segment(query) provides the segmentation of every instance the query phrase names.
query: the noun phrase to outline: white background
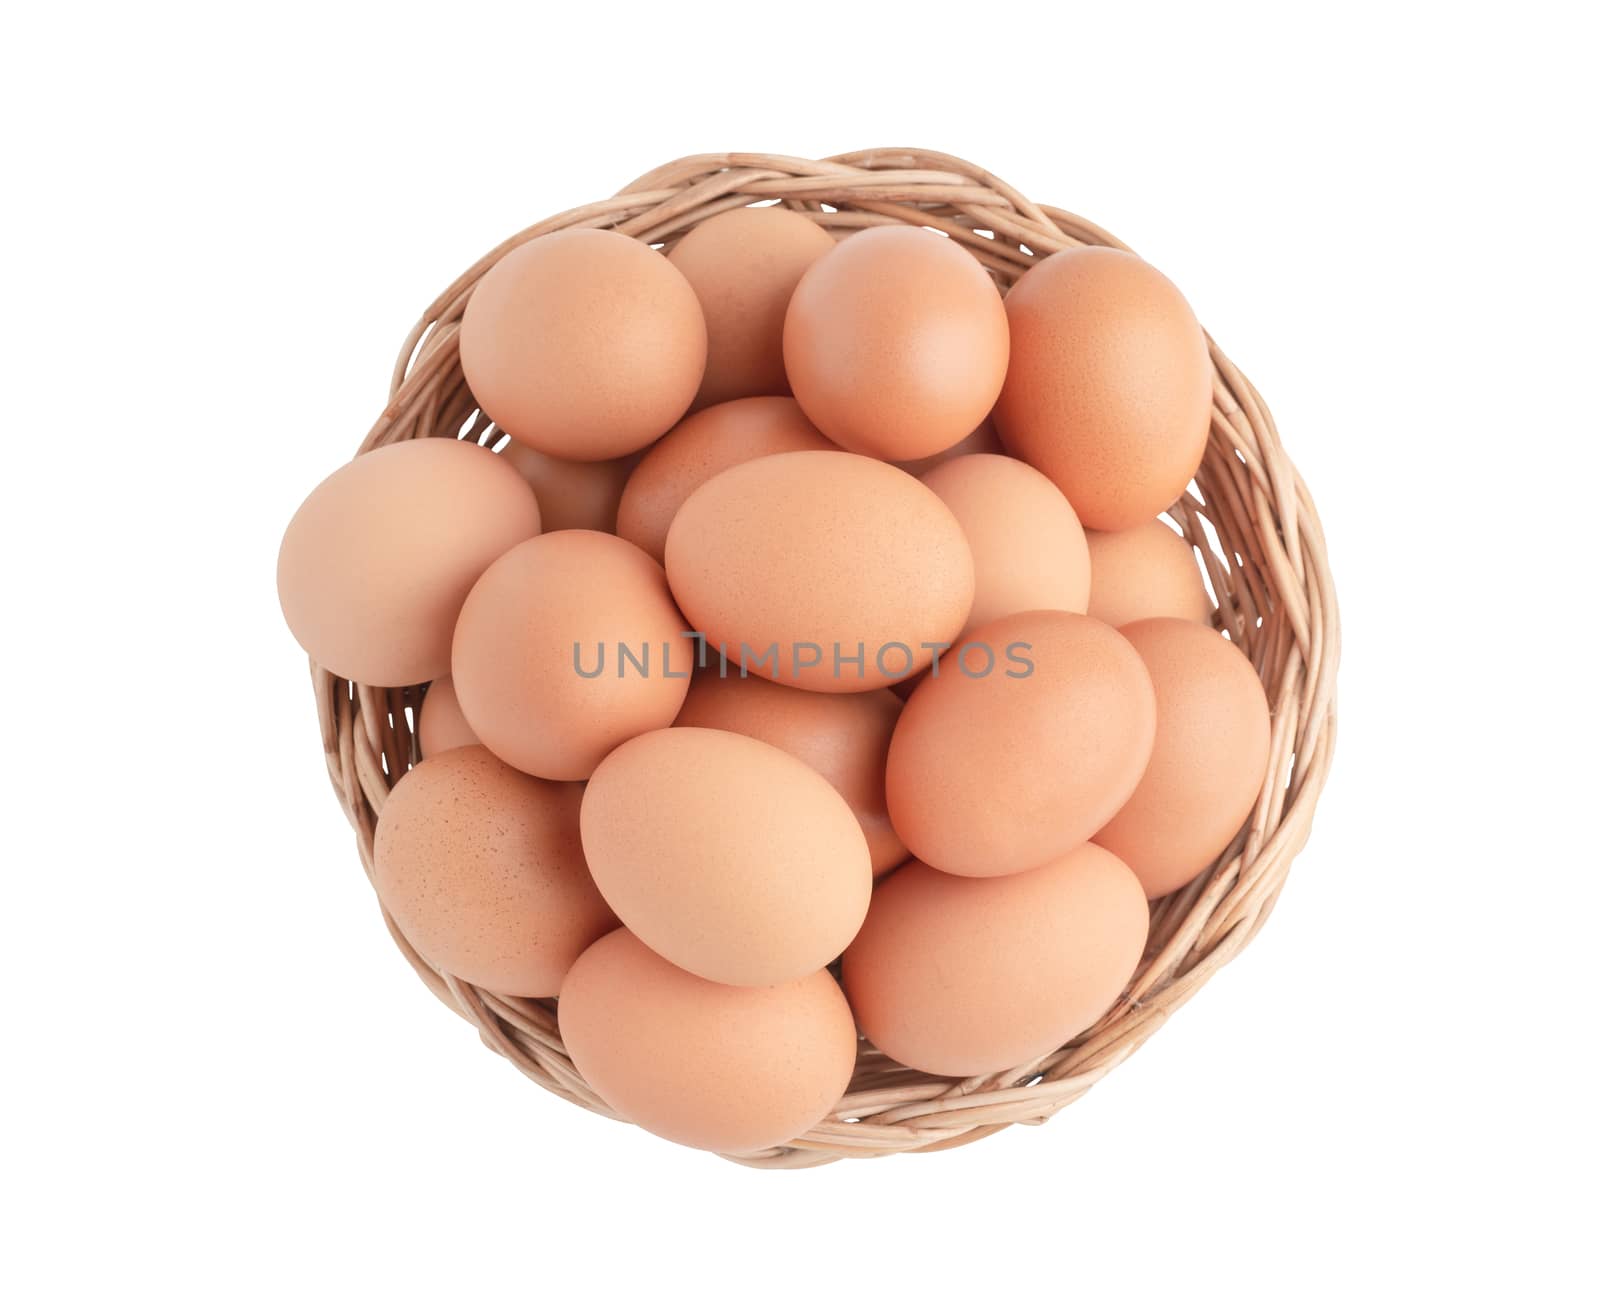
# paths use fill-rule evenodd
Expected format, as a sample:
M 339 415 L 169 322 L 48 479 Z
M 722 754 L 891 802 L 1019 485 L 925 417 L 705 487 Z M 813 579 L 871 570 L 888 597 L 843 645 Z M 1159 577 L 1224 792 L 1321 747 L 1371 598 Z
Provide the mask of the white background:
M 0 1298 L 11 1304 L 764 1305 L 869 1304 L 1205 1305 L 1594 1303 L 1596 800 L 1596 251 L 1594 70 L 1572 6 L 1524 4 L 1480 20 L 1478 6 L 869 7 L 432 6 L 30 6 L 8 18 L 0 81 L 5 121 L 5 488 L 4 1159 Z M 1312 838 L 1265 933 L 1137 1056 L 1052 1122 L 958 1151 L 776 1175 L 747 1171 L 570 1108 L 525 1082 L 420 987 L 387 938 L 323 771 L 305 665 L 277 615 L 272 568 L 281 528 L 305 491 L 352 451 L 381 406 L 394 349 L 433 294 L 505 234 L 687 152 L 739 148 L 810 154 L 909 143 L 969 156 L 1036 197 L 1096 218 L 1167 271 L 1267 397 L 1323 512 L 1347 627 L 1339 752 Z

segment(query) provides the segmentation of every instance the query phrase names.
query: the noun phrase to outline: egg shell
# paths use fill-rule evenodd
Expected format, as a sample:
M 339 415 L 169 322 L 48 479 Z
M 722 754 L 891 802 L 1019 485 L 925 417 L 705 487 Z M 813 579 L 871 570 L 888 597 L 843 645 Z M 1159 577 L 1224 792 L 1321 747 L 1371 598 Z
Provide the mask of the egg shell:
M 534 490 L 540 505 L 543 531 L 550 532 L 575 528 L 614 533 L 619 500 L 634 463 L 628 458 L 592 461 L 559 459 L 512 440 L 501 453 Z
M 1007 450 L 1044 472 L 1063 490 L 1085 527 L 1103 530 L 1127 529 L 1156 517 L 1177 501 L 1199 466 L 1209 431 L 1213 375 L 1204 333 L 1180 291 L 1157 270 L 1129 253 L 1101 247 L 1062 250 L 1032 267 L 1015 283 L 1005 301 L 1011 336 L 1010 366 L 993 416 Z
M 1038 609 L 1085 612 L 1090 592 L 1090 562 L 1084 532 L 1069 502 L 1048 478 L 1020 461 L 999 454 L 975 454 L 944 462 L 921 478 L 952 511 L 971 547 L 975 569 L 975 594 L 966 630 L 1014 613 Z
M 549 455 L 576 460 L 609 459 L 640 449 L 667 431 L 687 409 L 699 388 L 706 360 L 706 326 L 697 298 L 682 274 L 658 252 L 634 238 L 606 229 L 570 229 L 536 237 L 504 255 L 479 281 L 465 307 L 460 328 L 460 361 L 470 391 L 491 419 L 513 439 Z
M 639 733 L 669 725 L 681 707 L 693 669 L 694 649 L 658 564 L 633 545 L 613 536 L 582 529 L 545 534 L 508 552 L 487 569 L 469 594 L 456 629 L 452 660 L 454 689 L 470 727 L 495 754 L 525 772 L 557 780 L 585 779 L 611 749 Z
M 786 394 L 789 388 L 784 369 L 782 347 L 784 318 L 793 290 L 807 267 L 836 244 L 832 236 L 812 220 L 792 210 L 776 207 L 730 209 L 698 224 L 681 238 L 668 257 L 689 283 L 701 303 L 707 327 L 708 347 L 704 377 L 694 403 L 698 408 L 741 397 Z
M 1147 617 L 1176 617 L 1209 625 L 1213 607 L 1193 551 L 1188 542 L 1159 519 L 1119 532 L 1086 532 L 1091 580 L 1088 613 L 1117 628 Z
M 616 520 L 616 532 L 660 561 L 671 521 L 690 494 L 715 475 L 738 464 L 767 455 L 802 450 L 835 450 L 839 449 L 816 429 L 790 396 L 760 396 L 734 400 L 692 413 L 646 452 L 629 477 L 621 497 Z
M 973 602 L 972 554 L 954 516 L 931 490 L 891 465 L 847 452 L 804 451 L 766 456 L 719 473 L 690 496 L 671 523 L 665 553 L 668 578 L 684 613 L 714 648 L 726 648 L 730 662 L 778 682 L 823 691 L 859 691 L 887 685 L 930 665 L 935 653 L 923 644 L 948 642 L 960 632 Z
M 838 984 L 826 970 L 765 988 L 734 987 L 701 979 L 659 958 L 626 929 L 618 929 L 589 948 L 569 973 L 556 1014 L 562 1041 L 581 1076 L 615 1112 L 655 1134 L 691 1147 L 729 1153 L 751 1152 L 783 1144 L 805 1133 L 828 1115 L 844 1093 L 853 1072 L 857 1048 L 855 1025 Z
M 755 676 L 720 676 L 714 667 L 694 678 L 675 726 L 713 728 L 757 738 L 791 755 L 820 773 L 848 803 L 866 837 L 874 875 L 888 872 L 906 859 L 908 852 L 888 821 L 883 778 L 889 744 L 902 702 L 888 689 L 846 694 L 827 694 L 783 686 Z
M 468 592 L 484 569 L 506 550 L 540 531 L 540 510 L 532 490 L 500 458 L 474 444 L 450 439 L 421 439 L 382 447 L 357 457 L 322 482 L 301 505 L 285 531 L 277 563 L 277 586 L 283 613 L 295 638 L 317 663 L 342 678 L 375 686 L 395 687 L 427 682 L 450 672 L 451 633 Z
M 847 803 L 812 767 L 761 740 L 712 728 L 676 727 L 641 735 L 621 745 L 596 769 L 585 796 L 581 819 L 584 849 L 596 883 L 620 919 L 653 950 L 679 967 L 711 980 L 741 986 L 763 986 L 802 977 L 834 960 L 859 928 L 870 896 L 872 873 L 866 841 Z
M 1214 630 L 1183 619 L 1155 618 L 1136 622 L 1121 630 L 1151 673 L 1157 704 L 1157 725 L 1151 758 L 1136 791 L 1094 839 L 1129 863 L 1152 899 L 1178 889 L 1206 869 L 1235 837 L 1255 806 L 1267 770 L 1270 739 L 1270 711 L 1260 680 L 1244 653 Z
M 1148 910 L 1140 884 L 1125 864 L 1096 845 L 1084 844 L 1040 867 L 1005 878 L 962 879 L 913 861 L 878 884 L 865 925 L 843 957 L 843 984 L 862 1032 L 884 1053 L 908 1067 L 943 1076 L 968 1077 L 1013 1069 L 1048 1055 L 1098 1021 L 1122 995 L 1140 961 L 1148 933 Z
M 891 742 L 886 773 L 886 800 L 895 829 L 916 857 L 948 873 L 977 877 L 1012 874 L 1041 865 L 1089 839 L 1131 796 L 1150 757 L 1155 730 L 1155 697 L 1149 674 L 1131 644 L 1115 630 L 1084 615 L 1037 610 L 1004 618 L 978 628 L 964 640 L 974 649 L 925 678 L 906 703 Z M 974 677 L 960 670 L 982 670 L 991 651 L 994 662 L 988 676 Z
M 903 461 L 893 461 L 897 467 L 920 478 L 930 470 L 952 459 L 971 454 L 1005 454 L 1004 449 L 992 422 L 987 419 L 955 445 L 933 455 L 918 459 Z
M 423 698 L 417 718 L 417 733 L 420 750 L 424 757 L 436 755 L 459 747 L 480 744 L 462 712 L 450 676 L 433 680 Z
M 1007 368 L 1008 332 L 1005 309 L 995 285 L 978 261 L 955 241 L 922 228 L 896 225 L 866 229 L 842 242 L 810 266 L 791 297 L 784 330 L 784 358 L 791 387 L 802 408 L 824 433 L 843 448 L 889 461 L 929 457 L 961 441 L 985 419 L 1000 392 Z
M 544 781 L 521 774 L 479 746 L 467 746 L 430 757 L 404 775 L 386 800 L 375 829 L 373 881 L 381 902 L 412 946 L 432 965 L 475 985 L 506 996 L 556 996 L 567 972 L 581 952 L 618 923 L 588 876 L 578 832 L 582 785 Z

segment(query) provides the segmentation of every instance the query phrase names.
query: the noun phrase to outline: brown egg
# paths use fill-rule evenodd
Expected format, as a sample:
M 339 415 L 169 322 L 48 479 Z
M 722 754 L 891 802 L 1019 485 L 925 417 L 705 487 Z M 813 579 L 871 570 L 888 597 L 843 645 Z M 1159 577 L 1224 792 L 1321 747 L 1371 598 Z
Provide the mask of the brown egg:
M 704 312 L 708 341 L 705 375 L 694 403 L 698 408 L 740 397 L 786 394 L 789 389 L 783 365 L 782 340 L 785 312 L 795 287 L 805 270 L 836 243 L 827 231 L 807 217 L 782 207 L 732 209 L 702 222 L 682 237 L 668 257 L 695 291 Z
M 755 738 L 712 729 L 677 727 L 645 734 L 621 745 L 597 767 L 585 795 L 581 819 L 584 850 L 600 891 L 625 924 L 655 952 L 696 975 L 736 986 L 761 986 L 800 978 L 834 960 L 854 935 L 866 911 L 873 877 L 865 839 L 847 804 L 819 773 L 781 750 Z
M 437 679 L 429 686 L 423 698 L 417 720 L 417 735 L 422 754 L 431 757 L 459 747 L 479 744 L 479 740 L 466 721 L 455 693 L 452 678 L 446 676 Z
M 822 970 L 774 987 L 743 988 L 707 981 L 677 968 L 652 953 L 629 931 L 622 928 L 599 940 L 579 959 L 566 980 L 557 1015 L 562 1041 L 582 1077 L 615 1112 L 655 1134 L 692 1147 L 728 1153 L 752 1152 L 789 1142 L 827 1117 L 844 1093 L 854 1069 L 858 1041 L 849 1008 L 833 976 Z
M 615 532 L 618 503 L 633 465 L 629 459 L 582 461 L 555 458 L 512 440 L 501 453 L 535 491 L 541 510 L 543 530 L 547 532 L 576 528 L 605 532 Z
M 955 445 L 933 455 L 919 459 L 906 461 L 894 461 L 897 467 L 920 478 L 930 470 L 952 459 L 971 454 L 1005 454 L 1004 449 L 992 422 L 987 419 Z
M 1183 619 L 1155 618 L 1132 623 L 1122 631 L 1147 666 L 1155 688 L 1157 723 L 1152 756 L 1136 791 L 1094 839 L 1129 863 L 1152 899 L 1176 890 L 1204 871 L 1229 844 L 1254 809 L 1267 770 L 1271 715 L 1259 677 L 1242 651 L 1214 630 Z
M 659 565 L 629 543 L 602 533 L 572 530 L 543 535 L 516 548 L 491 565 L 469 594 L 455 631 L 452 680 L 465 717 L 478 737 L 497 755 L 520 770 L 548 779 L 585 779 L 611 749 L 639 733 L 670 724 L 680 708 L 692 673 L 694 650 Z
M 1025 1065 L 1049 1054 L 1097 1022 L 1123 993 L 1141 959 L 1148 931 L 1148 912 L 1139 882 L 1122 862 L 1097 846 L 1086 843 L 1040 867 L 1001 879 L 958 878 L 912 861 L 877 887 L 867 921 L 843 958 L 843 984 L 861 1029 L 880 1050 L 907 1066 L 951 1078 L 991 1074 Z
M 578 824 L 582 785 L 544 781 L 521 774 L 476 745 L 431 756 L 402 777 L 384 805 L 375 830 L 373 882 L 380 899 L 407 939 L 429 963 L 474 985 L 505 995 L 542 997 L 556 995 L 569 968 L 590 944 L 617 924 L 590 878 L 583 859 Z
M 785 684 L 823 691 L 859 691 L 887 685 L 930 665 L 936 645 L 958 635 L 972 604 L 972 554 L 953 515 L 932 491 L 890 464 L 843 452 L 804 451 L 763 457 L 724 471 L 692 493 L 672 522 L 664 555 L 672 590 L 696 630 L 705 634 L 712 652 L 724 647 L 730 664 Z
M 691 493 L 715 475 L 737 464 L 767 455 L 800 450 L 838 450 L 808 420 L 790 396 L 756 396 L 731 401 L 698 411 L 686 418 L 646 453 L 628 478 L 617 514 L 616 533 L 662 560 L 668 529 L 679 508 Z
M 978 261 L 956 242 L 923 228 L 896 225 L 866 229 L 838 245 L 809 267 L 791 298 L 784 330 L 784 356 L 791 387 L 802 408 L 823 433 L 848 450 L 888 460 L 910 460 L 934 455 L 967 437 L 989 414 L 1007 373 L 1008 337 L 1005 309 L 995 285 Z
M 1158 271 L 1131 254 L 1106 248 L 1087 247 L 1060 251 L 1026 271 L 1005 299 L 1011 338 L 1010 368 L 993 416 L 1007 450 L 1044 472 L 1062 489 L 1086 528 L 1124 530 L 1155 518 L 1179 498 L 1198 467 L 1209 432 L 1213 375 L 1204 333 L 1180 291 Z
M 889 744 L 902 704 L 888 689 L 849 694 L 827 694 L 783 686 L 759 677 L 720 676 L 715 667 L 695 677 L 675 726 L 713 728 L 757 738 L 783 750 L 817 771 L 837 790 L 851 808 L 866 837 L 874 874 L 885 873 L 904 861 L 908 852 L 888 821 L 884 788 L 884 771 Z
M 467 304 L 460 327 L 460 360 L 469 388 L 488 416 L 515 440 L 549 455 L 576 460 L 610 459 L 641 448 L 668 430 L 686 411 L 700 384 L 706 360 L 706 324 L 692 288 L 676 268 L 648 245 L 612 230 L 570 229 L 534 238 L 505 255 L 482 277 Z
M 529 487 L 496 455 L 468 442 L 426 438 L 383 447 L 357 457 L 322 482 L 305 500 L 287 527 L 278 558 L 277 583 L 282 611 L 295 638 L 317 663 L 343 678 L 376 686 L 403 686 L 430 681 L 450 672 L 451 633 L 472 583 L 497 556 L 540 531 L 540 509 Z
M 1149 675 L 1130 643 L 1113 629 L 1083 615 L 1038 610 L 1003 618 L 979 628 L 917 688 L 905 705 L 891 742 L 886 773 L 887 803 L 895 829 L 916 857 L 952 874 L 980 877 L 1018 873 L 1054 859 L 1093 836 L 1132 794 L 1149 758 L 1155 731 L 1155 698 Z
M 1167 616 L 1208 624 L 1213 608 L 1191 545 L 1163 522 L 1154 520 L 1134 528 L 1110 533 L 1089 531 L 1086 535 L 1090 561 L 1091 582 L 1088 613 L 1118 629 L 1139 619 Z
M 999 454 L 973 454 L 943 463 L 923 476 L 922 481 L 952 510 L 971 548 L 975 567 L 975 593 L 967 631 L 998 617 L 1040 608 L 1083 613 L 1090 594 L 1089 555 L 1084 533 L 1070 504 L 1050 480 L 1020 461 Z

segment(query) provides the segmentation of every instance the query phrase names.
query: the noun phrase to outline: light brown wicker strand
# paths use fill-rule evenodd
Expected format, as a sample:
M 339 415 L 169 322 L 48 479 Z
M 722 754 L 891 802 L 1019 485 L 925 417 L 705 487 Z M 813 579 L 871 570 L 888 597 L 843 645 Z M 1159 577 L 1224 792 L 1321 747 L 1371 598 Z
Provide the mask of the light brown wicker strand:
M 1339 620 L 1320 521 L 1259 394 L 1213 343 L 1215 394 L 1212 434 L 1193 490 L 1173 510 L 1173 518 L 1199 553 L 1219 601 L 1216 623 L 1249 655 L 1262 677 L 1274 715 L 1268 775 L 1252 817 L 1207 875 L 1154 906 L 1147 958 L 1122 999 L 1093 1030 L 1031 1065 L 962 1081 L 904 1069 L 864 1043 L 851 1087 L 831 1116 L 798 1141 L 734 1160 L 767 1169 L 805 1167 L 843 1158 L 945 1149 L 980 1139 L 1010 1125 L 1043 1123 L 1129 1056 L 1260 930 L 1308 833 L 1333 751 Z M 882 148 L 819 161 L 745 153 L 688 157 L 654 170 L 611 199 L 570 209 L 510 237 L 444 290 L 405 341 L 392 379 L 390 401 L 359 449 L 435 435 L 495 445 L 503 435 L 477 409 L 461 375 L 457 347 L 460 315 L 477 280 L 501 255 L 537 235 L 570 227 L 611 227 L 667 249 L 694 225 L 730 208 L 774 200 L 839 233 L 887 223 L 914 223 L 942 231 L 975 253 L 1003 290 L 1039 257 L 1081 243 L 1124 247 L 1106 231 L 1064 210 L 1035 204 L 992 174 L 947 154 Z M 418 756 L 412 726 L 421 690 L 354 686 L 312 665 L 326 765 L 370 876 L 374 826 L 391 786 Z M 438 998 L 476 1026 L 485 1044 L 543 1087 L 577 1105 L 615 1117 L 586 1085 L 563 1051 L 551 1002 L 495 996 L 435 971 L 383 916 L 405 958 Z

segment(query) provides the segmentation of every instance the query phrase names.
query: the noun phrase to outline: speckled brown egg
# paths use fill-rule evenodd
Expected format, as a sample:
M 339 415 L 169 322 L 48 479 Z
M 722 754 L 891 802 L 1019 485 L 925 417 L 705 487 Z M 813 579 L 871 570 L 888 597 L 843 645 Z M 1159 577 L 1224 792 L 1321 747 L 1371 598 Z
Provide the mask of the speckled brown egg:
M 697 408 L 740 397 L 785 394 L 789 391 L 782 356 L 783 323 L 789 300 L 802 274 L 821 255 L 835 247 L 832 235 L 809 218 L 783 207 L 733 209 L 701 222 L 682 237 L 668 257 L 694 289 L 705 315 L 708 343 L 704 378 L 694 402 Z
M 620 499 L 615 531 L 659 560 L 663 558 L 668 529 L 679 508 L 691 493 L 715 475 L 735 465 L 767 455 L 802 450 L 834 450 L 838 449 L 813 426 L 790 396 L 758 396 L 734 400 L 692 413 L 646 452 L 629 477 Z
M 1091 582 L 1088 613 L 1118 629 L 1141 618 L 1177 617 L 1208 625 L 1213 608 L 1191 545 L 1163 522 L 1156 520 L 1119 532 L 1088 532 L 1086 536 L 1089 553 Z
M 1149 674 L 1131 644 L 1113 629 L 1084 615 L 1037 610 L 1004 618 L 978 628 L 911 695 L 896 726 L 888 757 L 885 791 L 894 828 L 917 858 L 948 873 L 978 877 L 1018 873 L 1054 859 L 1095 834 L 1132 795 L 1150 757 L 1157 708 Z
M 426 757 L 464 746 L 480 744 L 478 738 L 466 721 L 455 693 L 452 679 L 448 676 L 434 680 L 424 695 L 417 718 L 417 734 L 421 753 Z
M 724 471 L 695 491 L 677 512 L 668 534 L 664 558 L 673 593 L 696 630 L 705 634 L 712 652 L 726 649 L 730 662 L 774 681 L 820 691 L 857 691 L 885 686 L 930 665 L 938 643 L 948 643 L 960 632 L 973 603 L 973 557 L 956 519 L 936 495 L 916 479 L 889 464 L 850 453 L 801 451 L 764 457 Z
M 474 444 L 448 439 L 422 439 L 382 447 L 354 459 L 322 482 L 301 505 L 285 532 L 277 563 L 277 586 L 283 612 L 294 637 L 316 662 L 341 677 L 377 686 L 403 686 L 429 681 L 450 672 L 451 632 L 470 589 L 486 567 L 510 547 L 540 532 L 541 519 L 534 493 L 502 459 Z
M 619 747 L 594 770 L 580 815 L 584 850 L 597 885 L 620 919 L 649 947 L 679 967 L 716 982 L 759 987 L 797 979 L 833 961 L 854 935 L 865 914 L 873 877 L 865 839 L 848 805 L 820 774 L 786 752 L 753 737 L 708 728 L 674 727 L 633 738 Z
M 824 777 L 850 806 L 866 838 L 874 874 L 885 873 L 905 860 L 908 852 L 888 821 L 884 787 L 884 772 L 889 744 L 902 704 L 887 688 L 858 693 L 830 694 L 784 686 L 758 677 L 721 676 L 715 667 L 695 677 L 675 725 L 712 728 L 756 737 L 794 756 Z
M 586 779 L 609 750 L 641 732 L 669 725 L 680 709 L 692 673 L 694 651 L 659 564 L 620 538 L 583 529 L 545 534 L 506 553 L 485 571 L 463 605 L 454 638 L 452 682 L 470 728 L 494 753 L 524 772 L 558 780 Z
M 609 230 L 571 229 L 536 237 L 504 255 L 479 281 L 467 304 L 460 327 L 460 360 L 470 390 L 489 417 L 515 440 L 552 456 L 581 460 L 609 459 L 640 449 L 667 431 L 684 414 L 699 388 L 706 360 L 706 325 L 694 292 L 681 273 L 662 255 L 637 239 Z
M 843 958 L 843 983 L 860 1028 L 879 1049 L 907 1066 L 943 1076 L 964 1077 L 1005 1071 L 1044 1057 L 1097 1022 L 1123 993 L 1139 963 L 1148 933 L 1148 910 L 1138 881 L 1122 861 L 1094 844 L 1083 844 L 1035 869 L 1000 879 L 959 878 L 914 861 L 878 884 L 865 925 Z
M 952 510 L 971 548 L 975 567 L 975 594 L 966 629 L 1021 611 L 1044 609 L 1084 612 L 1090 593 L 1090 562 L 1084 532 L 1069 502 L 1048 478 L 1016 459 L 997 454 L 973 454 L 942 463 L 921 479 Z
M 1094 839 L 1129 863 L 1152 899 L 1176 890 L 1204 871 L 1236 835 L 1256 804 L 1267 768 L 1270 737 L 1270 712 L 1259 677 L 1241 650 L 1214 630 L 1183 619 L 1155 618 L 1135 622 L 1122 630 L 1151 673 L 1157 704 L 1156 730 L 1151 758 L 1136 791 Z
M 508 443 L 501 454 L 534 489 L 540 506 L 544 532 L 575 528 L 614 533 L 620 496 L 634 464 L 631 458 L 585 461 L 556 458 L 514 441 Z
M 904 461 L 893 461 L 897 466 L 919 478 L 935 467 L 950 460 L 971 454 L 1005 454 L 1004 449 L 992 422 L 987 419 L 959 442 L 943 451 L 920 459 Z
M 735 987 L 708 981 L 677 968 L 650 951 L 629 931 L 621 928 L 598 941 L 577 961 L 566 981 L 556 1014 L 562 1041 L 582 1077 L 615 1112 L 655 1134 L 692 1147 L 728 1153 L 752 1152 L 783 1144 L 805 1133 L 828 1115 L 843 1094 L 853 1072 L 857 1048 L 856 1027 L 839 986 L 825 970 L 767 988 Z
M 1086 528 L 1121 531 L 1157 517 L 1178 499 L 1200 464 L 1211 421 L 1212 375 L 1205 335 L 1180 291 L 1157 270 L 1131 254 L 1107 248 L 1087 247 L 1060 251 L 1032 267 L 1013 286 L 1005 301 L 1011 336 L 1010 366 L 993 416 L 1007 450 L 1045 473 L 1062 489 Z
M 934 455 L 967 437 L 987 416 L 1007 375 L 1008 333 L 1005 308 L 989 274 L 959 243 L 923 228 L 898 225 L 870 228 L 846 239 L 810 266 L 791 297 L 784 332 L 784 358 L 793 393 L 811 420 L 842 448 L 888 460 L 910 460 Z
M 403 776 L 385 803 L 375 830 L 373 880 L 379 898 L 408 941 L 429 963 L 472 984 L 504 995 L 542 997 L 557 995 L 569 967 L 590 944 L 617 924 L 588 874 L 578 830 L 582 785 L 543 781 L 521 774 L 479 746 L 467 746 L 430 757 Z

